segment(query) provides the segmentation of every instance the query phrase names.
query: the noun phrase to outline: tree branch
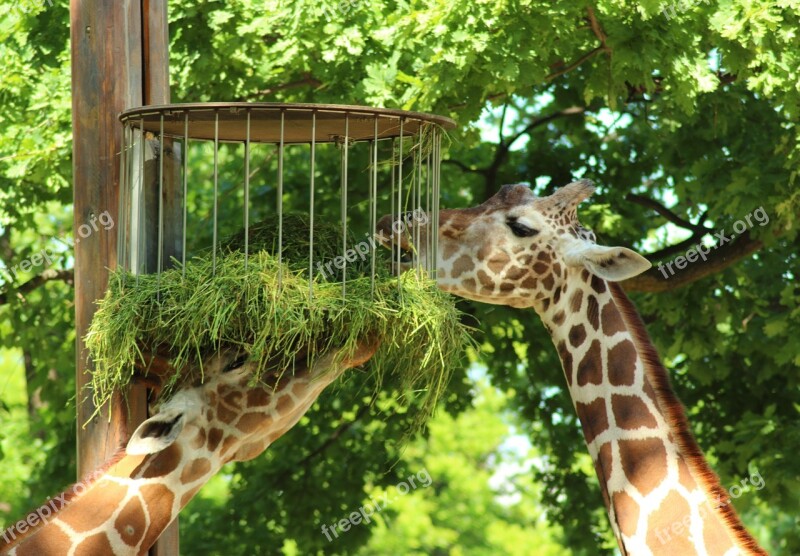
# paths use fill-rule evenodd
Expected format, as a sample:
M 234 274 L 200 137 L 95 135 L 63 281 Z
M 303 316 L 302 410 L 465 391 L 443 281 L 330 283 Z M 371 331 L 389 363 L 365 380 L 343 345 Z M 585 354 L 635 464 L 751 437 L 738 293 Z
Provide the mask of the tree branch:
M 670 261 L 671 267 L 662 264 L 621 283 L 626 291 L 635 291 L 655 293 L 673 290 L 689 284 L 726 269 L 741 260 L 760 250 L 763 246 L 763 242 L 752 238 L 748 230 L 739 236 L 723 245 L 719 245 L 707 255 L 705 261 L 689 262 L 683 269 L 679 269 Z
M 39 287 L 49 281 L 62 281 L 70 285 L 74 285 L 74 269 L 61 270 L 51 269 L 46 269 L 39 275 L 32 278 L 18 287 L 14 289 L 14 293 L 21 299 L 24 299 L 24 295 Z M 9 292 L 2 292 L 0 295 L 0 306 L 9 302 Z
M 630 201 L 653 210 L 670 222 L 680 227 L 697 233 L 706 234 L 712 231 L 700 224 L 695 224 L 682 218 L 660 203 L 652 199 L 633 193 L 626 195 L 626 200 Z
M 449 164 L 453 165 L 457 167 L 466 173 L 474 173 L 484 175 L 487 173 L 487 169 L 483 168 L 473 168 L 469 166 L 458 160 L 452 159 L 441 160 L 443 164 Z

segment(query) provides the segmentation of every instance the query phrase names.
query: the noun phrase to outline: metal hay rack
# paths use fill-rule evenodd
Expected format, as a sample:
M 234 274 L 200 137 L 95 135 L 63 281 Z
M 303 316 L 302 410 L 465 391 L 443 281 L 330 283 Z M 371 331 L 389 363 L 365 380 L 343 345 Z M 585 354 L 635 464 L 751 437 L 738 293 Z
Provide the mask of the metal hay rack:
M 160 273 L 178 260 L 182 266 L 194 255 L 211 252 L 214 273 L 221 240 L 243 229 L 245 265 L 250 255 L 249 234 L 252 223 L 273 218 L 278 227 L 277 258 L 281 260 L 284 237 L 284 214 L 302 211 L 309 217 L 308 283 L 311 296 L 316 275 L 331 268 L 331 261 L 314 261 L 314 219 L 335 218 L 330 206 L 338 200 L 338 221 L 341 226 L 341 259 L 337 257 L 336 268 L 341 269 L 342 295 L 346 293 L 348 256 L 353 254 L 352 237 L 373 237 L 380 214 L 392 214 L 392 221 L 400 221 L 409 213 L 429 218 L 429 229 L 438 229 L 441 146 L 445 130 L 456 126 L 449 118 L 406 111 L 339 105 L 255 103 L 202 103 L 149 106 L 124 111 L 119 117 L 123 125 L 118 246 L 118 266 L 134 274 Z M 398 249 L 392 255 L 394 269 L 410 264 L 420 274 L 436 277 L 436 234 L 427 234 L 423 258 L 413 251 L 410 259 Z M 369 254 L 370 273 L 374 289 L 377 256 L 373 247 Z M 418 246 L 420 236 L 409 239 Z

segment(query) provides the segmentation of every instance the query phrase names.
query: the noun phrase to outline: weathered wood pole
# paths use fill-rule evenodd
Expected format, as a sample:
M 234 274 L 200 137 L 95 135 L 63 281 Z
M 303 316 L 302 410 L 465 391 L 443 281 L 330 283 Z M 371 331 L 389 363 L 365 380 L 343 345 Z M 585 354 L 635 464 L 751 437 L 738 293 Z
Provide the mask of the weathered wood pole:
M 142 387 L 131 387 L 127 407 L 119 396 L 95 418 L 89 419 L 96 409 L 85 389 L 93 370 L 83 339 L 94 314 L 96 300 L 104 296 L 108 279 L 107 268 L 115 268 L 117 261 L 116 245 L 122 128 L 117 117 L 123 110 L 149 104 L 169 103 L 167 0 L 70 0 L 72 79 L 75 270 L 75 306 L 77 345 L 76 377 L 77 395 L 77 456 L 79 477 L 91 471 L 112 455 L 147 415 L 146 390 Z M 154 556 L 178 555 L 178 530 L 175 522 L 162 536 L 150 553 Z M 115 225 L 108 231 L 96 224 L 98 217 L 107 211 Z M 173 181 L 165 179 L 165 198 L 173 199 L 167 185 Z

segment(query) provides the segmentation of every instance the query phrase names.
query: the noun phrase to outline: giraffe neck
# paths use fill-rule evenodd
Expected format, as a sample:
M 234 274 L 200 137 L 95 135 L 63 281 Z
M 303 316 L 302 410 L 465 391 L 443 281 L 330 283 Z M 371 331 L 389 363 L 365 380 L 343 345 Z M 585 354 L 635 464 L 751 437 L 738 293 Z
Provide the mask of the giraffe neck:
M 94 472 L 95 479 L 81 481 L 66 491 L 70 496 L 56 496 L 28 515 L 29 521 L 22 520 L 0 534 L 0 553 L 15 556 L 61 555 L 88 556 L 111 554 L 118 556 L 144 555 L 166 528 L 202 487 L 226 462 L 250 460 L 260 454 L 277 438 L 293 427 L 323 390 L 342 373 L 345 367 L 340 365 L 331 370 L 333 356 L 326 356 L 320 367 L 328 372 L 318 371 L 299 377 L 285 377 L 280 380 L 290 382 L 277 396 L 274 387 L 267 386 L 219 393 L 220 400 L 212 400 L 218 415 L 207 414 L 208 421 L 203 425 L 192 422 L 186 424 L 177 440 L 162 450 L 149 455 L 131 455 L 121 451 L 102 473 Z M 242 441 L 240 437 L 265 426 L 270 432 L 265 435 L 256 434 L 251 441 Z
M 670 387 L 668 377 L 632 304 L 618 285 L 601 280 L 585 271 L 564 283 L 547 306 L 538 306 L 537 311 L 550 331 L 562 362 L 569 389 L 598 478 L 613 529 L 624 554 L 645 555 L 724 555 L 762 553 L 740 522 L 717 478 L 707 464 L 689 429 L 683 409 Z

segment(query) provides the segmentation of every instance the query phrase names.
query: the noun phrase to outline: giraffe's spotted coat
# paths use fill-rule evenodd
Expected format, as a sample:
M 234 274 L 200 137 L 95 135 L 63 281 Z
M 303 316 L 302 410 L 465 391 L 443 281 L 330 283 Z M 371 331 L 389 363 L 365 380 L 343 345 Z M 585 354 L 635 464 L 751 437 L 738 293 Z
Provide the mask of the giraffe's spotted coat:
M 175 430 L 177 435 L 163 449 L 143 455 L 125 454 L 83 491 L 35 530 L 18 540 L 9 555 L 86 556 L 112 554 L 122 556 L 143 556 L 169 524 L 205 483 L 228 461 L 243 461 L 258 455 L 296 423 L 323 390 L 344 370 L 369 358 L 377 346 L 361 347 L 351 356 L 338 363 L 334 352 L 320 357 L 311 369 L 299 365 L 294 374 L 286 373 L 279 379 L 265 379 L 263 384 L 253 387 L 250 383 L 253 362 L 233 371 L 227 371 L 227 364 L 233 361 L 235 354 L 219 354 L 204 362 L 205 383 L 188 387 L 178 392 L 162 407 L 164 420 L 144 423 L 140 429 L 144 438 L 166 435 Z
M 599 276 L 623 272 L 626 265 L 635 264 L 633 252 L 604 250 L 595 260 L 597 272 L 590 271 L 581 250 L 595 245 L 595 235 L 577 220 L 577 207 L 594 189 L 584 182 L 576 182 L 540 199 L 525 186 L 507 185 L 481 206 L 457 210 L 442 210 L 439 215 L 438 284 L 443 290 L 480 302 L 535 309 L 553 338 L 597 474 L 612 525 L 624 554 L 635 555 L 704 555 L 763 554 L 748 535 L 734 530 L 739 520 L 716 513 L 709 508 L 708 479 L 698 480 L 690 469 L 689 456 L 684 453 L 668 398 L 661 397 L 646 356 L 627 320 L 612 284 Z M 536 233 L 519 238 L 507 223 L 521 222 Z M 671 529 L 674 521 L 689 520 L 690 526 L 680 536 Z M 423 229 L 419 256 L 424 257 L 428 228 Z M 391 218 L 384 217 L 379 224 L 379 231 L 391 225 Z M 656 533 L 673 531 L 666 541 Z

